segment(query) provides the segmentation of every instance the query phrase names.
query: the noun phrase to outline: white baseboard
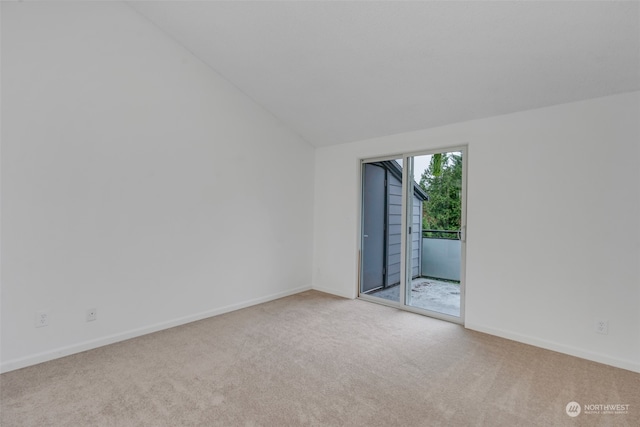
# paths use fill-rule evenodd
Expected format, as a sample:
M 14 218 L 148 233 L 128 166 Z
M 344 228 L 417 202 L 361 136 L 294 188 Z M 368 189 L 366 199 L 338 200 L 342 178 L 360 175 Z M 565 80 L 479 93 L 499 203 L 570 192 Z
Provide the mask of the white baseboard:
M 0 373 L 8 372 L 74 354 L 159 331 L 237 310 L 303 292 L 312 289 L 309 285 L 253 299 L 198 313 L 144 327 L 131 330 L 83 342 L 8 361 L 0 363 Z
M 328 288 L 321 287 L 317 286 L 313 286 L 312 289 L 315 290 L 325 293 L 349 299 L 354 299 L 356 298 L 355 291 L 352 293 L 347 293 Z
M 640 373 L 640 363 L 631 360 L 621 359 L 590 351 L 579 348 L 520 334 L 498 329 L 490 328 L 468 322 L 464 324 L 466 328 L 523 343 L 569 355 L 596 362 L 635 372 Z

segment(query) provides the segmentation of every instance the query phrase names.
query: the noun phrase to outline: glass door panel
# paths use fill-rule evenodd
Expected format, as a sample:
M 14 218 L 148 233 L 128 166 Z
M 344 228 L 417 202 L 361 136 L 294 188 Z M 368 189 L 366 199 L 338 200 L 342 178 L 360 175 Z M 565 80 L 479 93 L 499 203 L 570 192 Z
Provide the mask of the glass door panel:
M 408 157 L 408 165 L 412 183 L 407 190 L 407 216 L 410 220 L 407 241 L 407 279 L 405 300 L 406 305 L 442 315 L 460 317 L 461 313 L 461 289 L 463 217 L 463 151 L 451 151 Z
M 362 177 L 363 188 L 362 211 L 361 272 L 360 294 L 389 301 L 400 303 L 402 228 L 402 192 L 403 172 L 402 159 L 392 159 L 363 164 Z

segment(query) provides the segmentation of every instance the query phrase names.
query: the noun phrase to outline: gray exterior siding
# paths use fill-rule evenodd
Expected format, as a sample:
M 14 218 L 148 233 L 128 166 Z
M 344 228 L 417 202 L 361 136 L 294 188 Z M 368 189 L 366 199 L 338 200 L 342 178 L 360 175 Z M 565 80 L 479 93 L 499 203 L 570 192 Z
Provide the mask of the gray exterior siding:
M 402 190 L 402 186 L 401 181 L 391 174 L 387 174 L 387 196 L 388 204 L 387 208 L 388 222 L 387 239 L 386 286 L 396 285 L 400 283 L 400 260 L 401 248 Z M 421 224 L 422 200 L 413 195 L 412 236 L 412 251 L 411 255 L 412 277 L 416 277 L 420 275 L 421 269 Z
M 402 192 L 401 181 L 388 172 L 387 177 L 388 222 L 387 239 L 387 245 L 386 286 L 394 285 L 400 282 L 400 260 L 401 246 Z
M 421 255 L 422 247 L 421 242 L 422 226 L 421 222 L 422 210 L 422 201 L 418 198 L 414 196 L 413 199 L 413 210 L 412 215 L 413 219 L 412 224 L 412 232 L 411 236 L 412 242 L 411 246 L 412 250 L 411 260 L 412 272 L 412 278 L 419 277 L 421 274 Z

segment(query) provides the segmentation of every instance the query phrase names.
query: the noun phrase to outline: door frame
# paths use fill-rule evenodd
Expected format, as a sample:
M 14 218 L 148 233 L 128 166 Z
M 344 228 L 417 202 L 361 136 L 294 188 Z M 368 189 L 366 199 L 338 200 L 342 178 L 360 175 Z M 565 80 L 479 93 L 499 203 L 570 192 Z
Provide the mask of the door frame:
M 363 258 L 364 236 L 364 215 L 365 211 L 364 206 L 364 191 L 365 165 L 378 163 L 386 161 L 394 161 L 398 159 L 402 159 L 402 155 L 394 156 L 393 155 L 363 159 L 359 160 L 360 169 L 359 178 L 359 183 L 358 187 L 360 192 L 359 207 L 360 211 L 358 229 L 358 271 L 357 290 L 356 294 L 358 298 L 371 298 L 375 300 L 379 299 L 370 297 L 361 291 L 364 278 L 364 262 Z M 384 262 L 385 272 L 383 278 L 383 287 L 386 286 L 386 280 L 388 272 L 386 271 L 387 255 L 387 234 L 388 230 L 385 230 L 384 246 Z M 388 222 L 387 213 L 387 196 L 385 187 L 385 222 Z M 388 171 L 385 171 L 385 180 L 388 180 Z M 401 181 L 404 182 L 404 169 Z M 404 229 L 404 224 L 401 224 L 401 229 Z M 402 267 L 401 269 L 401 281 L 402 283 Z M 404 214 L 402 219 L 404 222 Z M 404 244 L 401 241 L 401 246 Z M 402 203 L 404 204 L 404 198 Z M 394 301 L 388 301 L 394 303 Z M 404 186 L 403 193 L 404 195 Z
M 447 321 L 464 325 L 465 321 L 466 293 L 466 268 L 467 218 L 468 144 L 460 144 L 416 151 L 406 152 L 401 154 L 359 159 L 360 170 L 359 179 L 360 201 L 359 206 L 360 210 L 358 232 L 358 273 L 356 285 L 357 289 L 356 296 L 360 299 Z M 409 185 L 410 172 L 408 166 L 410 157 L 421 156 L 446 152 L 461 152 L 463 157 L 461 191 L 461 245 L 460 278 L 460 317 L 435 312 L 411 306 L 406 304 L 407 278 L 411 277 L 410 265 L 406 261 L 409 242 L 408 238 L 410 211 L 411 207 L 407 199 L 412 196 L 413 187 Z M 397 159 L 402 159 L 403 163 L 402 174 L 402 201 L 403 211 L 401 228 L 404 231 L 401 236 L 401 264 L 400 297 L 398 302 L 370 296 L 361 292 L 361 282 L 363 275 L 362 255 L 363 241 L 364 195 L 363 190 L 364 164 Z

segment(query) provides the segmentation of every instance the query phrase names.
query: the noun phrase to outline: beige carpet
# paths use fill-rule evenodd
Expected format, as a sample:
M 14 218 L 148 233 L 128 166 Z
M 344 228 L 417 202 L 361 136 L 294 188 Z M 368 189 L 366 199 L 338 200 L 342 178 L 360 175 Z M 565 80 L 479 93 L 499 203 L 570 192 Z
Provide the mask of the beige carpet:
M 1 426 L 285 426 L 308 425 L 347 426 L 640 426 L 640 374 L 618 369 L 467 330 L 456 325 L 362 301 L 341 299 L 312 291 L 1 375 Z M 581 414 L 571 419 L 564 410 L 571 400 L 583 404 L 629 404 L 629 414 Z

